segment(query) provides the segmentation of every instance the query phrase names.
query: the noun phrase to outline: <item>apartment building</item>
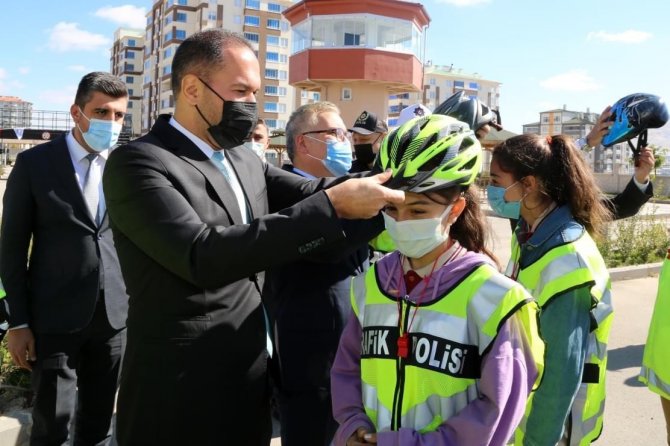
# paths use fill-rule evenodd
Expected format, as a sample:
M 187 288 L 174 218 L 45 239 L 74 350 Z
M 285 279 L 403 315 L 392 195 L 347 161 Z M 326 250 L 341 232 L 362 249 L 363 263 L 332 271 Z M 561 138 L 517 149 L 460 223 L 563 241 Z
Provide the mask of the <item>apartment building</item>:
M 151 9 L 147 14 L 144 48 L 142 90 L 141 126 L 142 132 L 148 131 L 158 115 L 174 112 L 174 98 L 170 84 L 172 59 L 180 43 L 193 33 L 212 28 L 222 28 L 241 33 L 252 43 L 259 60 L 261 76 L 261 87 L 257 96 L 259 116 L 263 117 L 271 130 L 284 128 L 292 110 L 295 92 L 288 84 L 288 59 L 291 42 L 289 24 L 282 16 L 282 11 L 292 4 L 290 0 L 273 0 L 269 1 L 253 0 L 160 0 L 154 2 Z
M 588 108 L 585 112 L 568 110 L 566 104 L 562 108 L 549 110 L 540 112 L 540 121 L 522 125 L 523 133 L 534 133 L 542 136 L 562 134 L 571 136 L 574 140 L 586 136 L 591 130 L 597 121 L 599 113 L 592 113 Z M 583 152 L 585 158 L 596 173 L 627 173 L 632 172 L 629 147 L 624 143 L 607 148 L 600 146 L 591 151 Z
M 110 57 L 111 73 L 121 78 L 127 85 L 129 96 L 128 108 L 124 123 L 124 130 L 131 138 L 139 137 L 142 133 L 142 127 L 141 122 L 143 66 L 144 52 L 144 30 L 120 28 L 115 31 Z
M 18 97 L 14 96 L 0 96 L 0 129 L 25 128 L 31 126 L 32 103 L 25 101 Z
M 421 103 L 432 110 L 455 92 L 464 91 L 469 97 L 476 97 L 491 108 L 498 109 L 501 83 L 493 80 L 485 79 L 480 73 L 469 73 L 451 66 L 434 65 L 429 61 L 424 65 L 423 86 L 420 92 L 409 92 L 392 95 L 389 99 L 388 122 L 391 127 L 395 126 L 400 112 L 406 106 L 417 103 Z

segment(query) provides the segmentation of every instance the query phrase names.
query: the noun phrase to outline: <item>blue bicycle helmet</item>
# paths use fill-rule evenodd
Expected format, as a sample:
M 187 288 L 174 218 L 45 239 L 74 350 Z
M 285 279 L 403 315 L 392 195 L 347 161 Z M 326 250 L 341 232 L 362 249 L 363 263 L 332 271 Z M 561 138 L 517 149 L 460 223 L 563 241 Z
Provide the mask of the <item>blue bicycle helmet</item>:
M 659 96 L 642 93 L 636 93 L 621 98 L 611 108 L 612 116 L 608 119 L 614 122 L 609 131 L 602 141 L 603 146 L 608 147 L 621 142 L 627 141 L 636 156 L 640 148 L 646 144 L 647 136 L 647 129 L 663 127 L 669 119 L 668 110 L 665 103 Z M 629 140 L 639 136 L 636 149 Z

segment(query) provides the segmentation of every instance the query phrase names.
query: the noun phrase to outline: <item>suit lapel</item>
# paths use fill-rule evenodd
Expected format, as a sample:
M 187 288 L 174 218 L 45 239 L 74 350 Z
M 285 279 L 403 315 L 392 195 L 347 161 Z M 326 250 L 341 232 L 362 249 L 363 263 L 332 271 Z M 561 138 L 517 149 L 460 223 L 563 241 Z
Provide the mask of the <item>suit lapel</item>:
M 155 135 L 180 158 L 200 171 L 212 187 L 220 203 L 226 210 L 230 220 L 234 224 L 243 224 L 242 218 L 235 194 L 232 188 L 226 180 L 222 173 L 198 147 L 184 135 L 169 124 L 169 118 L 159 117 L 154 126 L 156 130 Z
M 61 183 L 71 204 L 81 212 L 79 213 L 85 217 L 84 222 L 96 229 L 95 221 L 90 214 L 77 180 L 65 137 L 64 135 L 53 142 L 53 149 L 49 151 L 52 164 L 54 167 L 54 173 Z
M 251 165 L 242 159 L 240 151 L 244 149 L 238 147 L 230 150 L 226 150 L 225 154 L 234 170 L 238 178 L 245 196 L 246 202 L 250 215 L 250 221 L 256 218 L 259 215 L 254 207 L 257 201 L 250 198 L 255 198 L 255 193 L 254 180 L 257 176 L 252 172 Z

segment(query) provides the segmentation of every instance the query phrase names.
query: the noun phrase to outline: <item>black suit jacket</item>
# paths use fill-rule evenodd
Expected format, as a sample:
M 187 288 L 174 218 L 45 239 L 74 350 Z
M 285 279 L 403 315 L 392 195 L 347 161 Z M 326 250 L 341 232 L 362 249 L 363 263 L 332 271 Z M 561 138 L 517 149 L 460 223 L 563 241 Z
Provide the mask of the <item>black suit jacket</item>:
M 104 288 L 106 310 L 109 322 L 115 328 L 124 328 L 128 298 L 126 294 L 107 216 L 105 214 L 98 228 L 89 212 L 77 181 L 64 135 L 20 153 L 8 179 L 4 199 L 0 246 L 0 275 L 6 291 L 10 326 L 28 324 L 35 333 L 65 333 L 77 331 L 87 326 L 93 316 L 99 289 Z
M 369 265 L 368 258 L 368 243 L 364 243 L 322 261 L 315 259 L 303 259 L 273 268 L 266 272 L 263 298 L 274 326 L 281 388 L 287 393 L 310 391 L 330 392 L 330 369 L 336 353 L 341 333 L 351 312 L 350 295 L 351 278 L 366 271 Z M 293 165 L 284 165 L 281 169 L 293 173 Z
M 219 170 L 189 139 L 169 124 L 169 116 L 160 116 L 149 134 L 114 151 L 108 160 L 103 179 L 109 213 L 130 299 L 127 348 L 122 373 L 117 425 L 119 444 L 192 444 L 205 445 L 236 444 L 266 444 L 269 419 L 264 320 L 260 297 L 261 271 L 343 243 L 360 243 L 381 230 L 379 219 L 358 226 L 360 233 L 345 231 L 324 192 L 318 192 L 328 181 L 311 182 L 263 163 L 253 152 L 240 147 L 225 152 L 241 183 L 254 222 L 244 226 L 234 193 Z

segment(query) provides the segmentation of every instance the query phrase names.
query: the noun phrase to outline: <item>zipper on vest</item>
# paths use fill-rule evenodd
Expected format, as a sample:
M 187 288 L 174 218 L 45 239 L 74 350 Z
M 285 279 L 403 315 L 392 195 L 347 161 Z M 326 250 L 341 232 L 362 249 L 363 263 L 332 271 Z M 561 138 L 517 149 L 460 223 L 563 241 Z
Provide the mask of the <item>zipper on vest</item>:
M 391 430 L 399 430 L 401 426 L 402 403 L 404 394 L 405 368 L 406 359 L 399 356 L 396 357 L 396 385 L 395 389 L 392 414 L 391 425 Z M 403 321 L 402 325 L 406 328 L 408 327 L 409 317 L 409 305 L 407 305 L 408 296 L 406 296 L 401 301 L 401 312 Z M 410 343 L 409 355 L 412 355 L 411 342 Z M 399 336 L 401 335 L 400 330 L 398 326 Z

